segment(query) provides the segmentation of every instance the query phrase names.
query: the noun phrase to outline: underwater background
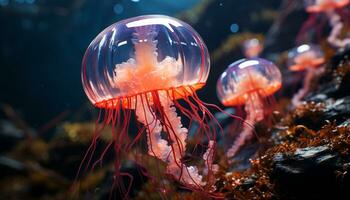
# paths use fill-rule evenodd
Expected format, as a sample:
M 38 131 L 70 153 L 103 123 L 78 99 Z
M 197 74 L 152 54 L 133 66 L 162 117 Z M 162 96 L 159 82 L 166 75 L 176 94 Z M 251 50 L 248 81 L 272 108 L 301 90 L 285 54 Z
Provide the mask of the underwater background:
M 82 179 L 78 190 L 72 191 L 74 181 L 80 163 L 86 150 L 90 144 L 98 111 L 89 101 L 84 92 L 81 77 L 81 67 L 84 54 L 91 41 L 104 29 L 114 23 L 127 18 L 149 14 L 161 14 L 177 18 L 189 24 L 200 34 L 210 53 L 211 65 L 209 77 L 206 84 L 198 93 L 200 99 L 225 109 L 216 95 L 216 85 L 221 73 L 233 62 L 244 57 L 242 43 L 248 39 L 257 38 L 264 43 L 264 49 L 260 56 L 275 63 L 283 75 L 282 89 L 275 94 L 274 113 L 275 121 L 267 126 L 258 124 L 261 139 L 254 139 L 240 155 L 240 162 L 232 166 L 223 161 L 219 161 L 223 167 L 217 176 L 216 191 L 221 199 L 316 199 L 322 197 L 338 199 L 348 199 L 350 195 L 350 93 L 350 51 L 348 47 L 334 48 L 327 43 L 326 38 L 332 27 L 326 24 L 322 30 L 316 33 L 311 31 L 307 42 L 318 44 L 324 50 L 326 67 L 325 72 L 319 79 L 313 82 L 314 87 L 305 98 L 306 103 L 296 108 L 292 108 L 290 100 L 302 85 L 303 74 L 293 73 L 288 70 L 288 51 L 298 45 L 296 39 L 304 23 L 309 17 L 303 0 L 103 0 L 0 0 L 0 87 L 0 199 L 120 199 L 124 194 L 110 194 L 113 174 L 113 156 L 108 154 L 102 168 L 88 173 Z M 178 187 L 179 183 L 170 182 L 168 194 L 164 196 L 158 194 L 157 185 L 148 184 L 142 177 L 135 177 L 130 199 L 210 199 L 215 197 L 195 192 Z M 219 119 L 225 130 L 232 128 L 225 117 Z M 137 174 L 135 166 L 125 166 L 131 174 Z M 348 37 L 350 27 L 347 23 L 344 28 L 344 37 Z M 111 136 L 106 136 L 102 141 L 107 143 Z M 218 116 L 219 111 L 211 110 Z

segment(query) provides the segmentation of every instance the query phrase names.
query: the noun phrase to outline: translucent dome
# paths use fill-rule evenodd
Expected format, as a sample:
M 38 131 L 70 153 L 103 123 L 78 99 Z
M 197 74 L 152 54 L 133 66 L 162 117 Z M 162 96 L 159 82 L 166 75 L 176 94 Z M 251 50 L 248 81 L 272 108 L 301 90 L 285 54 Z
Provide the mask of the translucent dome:
M 350 4 L 350 0 L 304 0 L 305 6 L 307 11 L 310 12 L 324 12 L 329 10 L 333 10 L 339 8 L 344 7 Z
M 276 92 L 281 86 L 281 74 L 279 69 L 271 62 L 264 59 L 258 58 L 253 59 L 242 59 L 231 64 L 223 73 L 219 79 L 217 83 L 217 94 L 222 104 L 226 106 L 230 106 L 243 105 L 247 100 L 252 93 L 258 93 L 262 97 L 269 96 Z
M 302 45 L 297 47 L 288 52 L 288 60 L 287 64 L 288 64 L 290 70 L 295 71 L 305 70 L 306 69 L 310 67 L 317 67 L 323 63 L 325 61 L 323 52 L 319 46 L 318 45 L 308 44 L 304 44 Z
M 92 42 L 87 49 L 83 59 L 82 68 L 82 80 L 85 92 L 92 103 L 97 106 L 103 102 L 112 101 L 119 98 L 128 98 L 140 94 L 152 91 L 173 89 L 180 90 L 189 86 L 195 89 L 201 88 L 206 83 L 210 68 L 210 63 L 208 51 L 203 41 L 196 31 L 189 25 L 179 20 L 170 17 L 158 15 L 145 15 L 121 21 L 110 26 L 101 32 Z

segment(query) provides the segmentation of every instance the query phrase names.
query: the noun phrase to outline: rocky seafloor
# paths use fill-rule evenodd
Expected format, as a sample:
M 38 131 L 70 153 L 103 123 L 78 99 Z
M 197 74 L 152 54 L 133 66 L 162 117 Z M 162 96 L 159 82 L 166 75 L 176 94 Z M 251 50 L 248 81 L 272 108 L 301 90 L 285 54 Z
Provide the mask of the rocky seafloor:
M 350 49 L 339 52 L 329 59 L 326 65 L 326 71 L 317 83 L 314 91 L 308 95 L 303 105 L 289 111 L 271 130 L 270 146 L 266 150 L 261 152 L 258 158 L 251 160 L 252 167 L 246 172 L 229 175 L 224 182 L 223 191 L 226 197 L 236 199 L 349 199 L 350 177 L 349 173 L 350 159 L 349 153 L 350 147 L 350 88 L 348 83 L 350 79 Z

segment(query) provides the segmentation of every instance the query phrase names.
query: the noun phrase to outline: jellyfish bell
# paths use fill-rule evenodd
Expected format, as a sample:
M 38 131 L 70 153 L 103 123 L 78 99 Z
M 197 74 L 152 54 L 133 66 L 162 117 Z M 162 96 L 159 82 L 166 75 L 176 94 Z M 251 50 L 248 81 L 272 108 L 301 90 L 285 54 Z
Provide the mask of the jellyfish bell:
M 146 15 L 117 22 L 104 30 L 93 40 L 87 49 L 83 59 L 82 70 L 82 81 L 85 92 L 92 104 L 106 112 L 102 123 L 116 127 L 112 131 L 114 148 L 117 159 L 121 158 L 123 154 L 129 153 L 131 148 L 143 138 L 145 138 L 148 154 L 166 163 L 166 173 L 171 175 L 180 182 L 187 186 L 202 189 L 210 182 L 208 177 L 212 175 L 212 163 L 215 145 L 215 131 L 205 124 L 213 118 L 204 104 L 196 95 L 196 91 L 204 86 L 208 77 L 210 68 L 209 53 L 203 41 L 199 35 L 191 26 L 177 19 L 160 15 Z M 201 144 L 207 151 L 202 154 L 206 169 L 201 175 L 197 166 L 187 166 L 181 161 L 186 151 L 186 142 L 188 130 L 183 126 L 181 117 L 177 113 L 182 114 L 189 122 L 196 121 L 199 125 L 196 142 L 200 143 L 205 140 L 207 145 Z M 131 112 L 136 114 L 135 120 L 144 127 L 131 137 L 129 126 L 132 116 Z M 121 161 L 116 161 L 115 171 L 119 172 Z M 91 157 L 94 153 L 90 147 L 85 157 Z M 98 131 L 93 138 L 93 144 L 99 137 Z M 121 176 L 132 177 L 128 174 L 117 173 Z M 183 103 L 178 103 L 179 99 L 183 99 Z M 85 158 L 83 163 L 90 158 Z
M 280 71 L 272 62 L 259 58 L 254 59 L 243 59 L 233 63 L 222 74 L 217 83 L 217 94 L 222 104 L 226 106 L 243 106 L 246 113 L 246 120 L 245 118 L 246 125 L 238 136 L 231 148 L 226 153 L 228 157 L 233 157 L 238 151 L 243 144 L 253 136 L 253 132 L 252 127 L 258 122 L 263 120 L 266 108 L 269 103 L 266 99 L 271 96 L 282 87 L 282 79 Z
M 243 42 L 243 52 L 246 58 L 255 58 L 259 56 L 263 49 L 263 44 L 256 38 L 251 38 L 253 39 L 248 39 Z
M 281 74 L 279 70 L 273 63 L 261 58 L 256 58 L 254 59 L 242 59 L 231 64 L 223 74 L 222 74 L 217 83 L 217 93 L 219 98 L 223 105 L 228 106 L 232 106 L 243 105 L 250 101 L 253 93 L 253 96 L 266 97 L 271 95 L 277 91 L 281 86 Z
M 290 70 L 293 71 L 298 71 L 305 70 L 309 68 L 316 68 L 325 62 L 324 55 L 321 49 L 318 45 L 310 44 L 304 44 L 294 48 L 294 49 L 288 52 L 288 65 Z
M 311 88 L 311 83 L 313 79 L 317 74 L 321 73 L 323 69 L 321 66 L 325 61 L 324 54 L 322 50 L 318 45 L 312 44 L 303 44 L 289 51 L 288 55 L 288 59 L 287 63 L 289 67 L 289 70 L 297 72 L 298 71 L 305 71 L 305 74 L 302 88 L 294 95 L 292 99 L 292 103 L 294 106 L 298 106 L 303 98 L 306 94 Z
M 178 93 L 184 95 L 190 92 L 189 88 L 196 90 L 204 86 L 209 73 L 209 55 L 206 47 L 199 35 L 188 25 L 173 18 L 162 16 L 153 15 L 151 16 L 144 16 L 128 19 L 114 24 L 107 28 L 98 35 L 89 46 L 85 54 L 83 61 L 82 78 L 84 89 L 91 102 L 96 106 L 102 108 L 113 107 L 118 100 L 124 103 L 126 106 L 128 99 L 135 100 L 137 95 L 153 91 L 167 91 L 170 89 L 174 91 L 174 97 L 179 98 Z
M 324 12 L 337 9 L 340 8 L 345 7 L 350 4 L 350 0 L 304 0 L 305 5 L 307 12 L 314 13 Z

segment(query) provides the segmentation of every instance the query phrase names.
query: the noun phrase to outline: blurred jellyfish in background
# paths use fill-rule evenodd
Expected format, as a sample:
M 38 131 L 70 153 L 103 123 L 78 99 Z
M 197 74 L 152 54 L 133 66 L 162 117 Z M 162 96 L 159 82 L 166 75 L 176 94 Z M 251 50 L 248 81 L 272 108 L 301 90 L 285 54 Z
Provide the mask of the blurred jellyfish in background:
M 244 41 L 242 46 L 243 52 L 246 58 L 255 58 L 259 57 L 260 54 L 263 50 L 263 44 L 256 38 L 251 38 L 253 39 L 248 39 Z
M 92 41 L 85 54 L 82 66 L 82 79 L 85 92 L 92 103 L 102 110 L 98 121 L 102 121 L 101 129 L 108 125 L 112 125 L 113 140 L 107 145 L 106 150 L 113 148 L 116 155 L 115 173 L 118 181 L 122 177 L 132 179 L 132 175 L 121 172 L 122 159 L 128 156 L 132 147 L 144 140 L 147 145 L 147 151 L 149 155 L 154 157 L 166 164 L 165 173 L 171 175 L 177 180 L 189 188 L 209 192 L 212 188 L 211 182 L 213 178 L 213 160 L 215 145 L 215 130 L 206 125 L 213 117 L 195 92 L 204 86 L 208 77 L 210 66 L 209 56 L 206 46 L 196 31 L 186 23 L 170 17 L 158 15 L 146 15 L 121 21 L 110 26 L 103 31 Z M 183 121 L 188 121 L 189 126 L 195 120 L 199 125 L 195 135 L 196 146 L 194 152 L 202 156 L 198 159 L 205 166 L 201 171 L 194 165 L 189 166 L 185 164 L 183 159 L 187 149 L 187 141 L 188 129 L 183 126 Z M 98 127 L 95 133 L 92 143 L 82 163 L 89 165 L 101 132 Z M 141 127 L 136 133 L 131 133 L 130 125 L 133 121 L 138 121 Z M 142 154 L 136 162 L 142 165 Z M 131 184 L 126 187 L 125 194 L 129 192 Z M 154 169 L 157 173 L 161 173 L 161 169 Z M 151 180 L 158 177 L 149 177 Z M 184 117 L 178 116 L 180 112 Z
M 326 15 L 328 20 L 331 27 L 331 31 L 327 39 L 328 42 L 333 46 L 337 48 L 342 48 L 350 44 L 350 35 L 347 34 L 342 36 L 342 32 L 344 28 L 344 24 L 350 26 L 350 13 L 346 7 L 350 4 L 350 0 L 304 0 L 306 10 L 310 15 L 309 19 L 305 22 L 301 29 L 298 38 L 297 36 L 297 40 L 300 44 L 302 41 L 302 35 L 304 35 L 312 28 L 316 27 L 317 33 L 320 37 L 324 24 L 324 22 L 317 23 L 318 16 L 323 13 Z
M 292 104 L 297 107 L 301 102 L 301 101 L 310 90 L 311 88 L 311 83 L 314 77 L 318 74 L 322 72 L 322 68 L 319 67 L 325 62 L 324 55 L 320 47 L 316 45 L 312 44 L 304 44 L 291 50 L 288 54 L 288 62 L 289 70 L 294 71 L 305 71 L 305 74 L 302 87 L 292 98 Z
M 253 127 L 254 127 L 256 123 L 262 121 L 266 115 L 265 111 L 270 102 L 268 100 L 273 94 L 281 88 L 282 82 L 281 72 L 272 62 L 259 58 L 253 59 L 242 59 L 231 64 L 222 74 L 217 83 L 217 95 L 224 106 L 244 106 L 245 114 L 246 112 L 245 123 L 243 129 L 236 138 L 234 143 L 226 153 L 227 157 L 233 157 L 248 140 L 252 139 L 254 131 Z
M 304 0 L 307 12 L 325 12 L 345 7 L 350 4 L 350 0 Z

